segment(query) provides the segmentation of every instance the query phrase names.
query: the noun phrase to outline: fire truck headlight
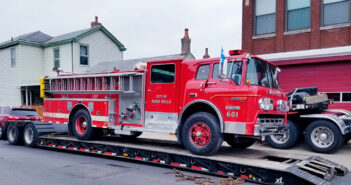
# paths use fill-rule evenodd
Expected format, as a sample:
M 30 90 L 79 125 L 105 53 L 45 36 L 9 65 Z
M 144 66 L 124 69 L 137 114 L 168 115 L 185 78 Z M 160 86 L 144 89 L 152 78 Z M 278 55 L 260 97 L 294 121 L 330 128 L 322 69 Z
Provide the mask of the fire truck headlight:
M 273 110 L 273 104 L 271 99 L 269 98 L 261 98 L 258 103 L 259 103 L 259 108 L 262 110 Z
M 287 101 L 279 100 L 277 102 L 277 110 L 279 111 L 288 112 L 289 110 L 288 104 Z

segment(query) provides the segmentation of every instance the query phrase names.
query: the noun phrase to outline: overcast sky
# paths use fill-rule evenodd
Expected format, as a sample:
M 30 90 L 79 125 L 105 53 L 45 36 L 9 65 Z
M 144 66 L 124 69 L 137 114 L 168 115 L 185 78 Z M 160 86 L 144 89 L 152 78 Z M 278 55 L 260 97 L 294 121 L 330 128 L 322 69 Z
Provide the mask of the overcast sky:
M 173 54 L 180 53 L 180 40 L 184 33 L 184 28 L 189 28 L 189 33 L 192 40 L 191 49 L 196 58 L 202 58 L 204 52 L 204 48 L 208 47 L 210 52 L 210 57 L 219 57 L 222 45 L 225 50 L 241 48 L 241 27 L 242 5 L 241 0 L 97 0 L 4 0 L 0 0 L 0 42 L 8 40 L 19 35 L 39 30 L 49 35 L 54 36 L 90 27 L 90 22 L 94 20 L 94 16 L 98 16 L 101 23 L 119 40 L 126 46 L 125 59 Z

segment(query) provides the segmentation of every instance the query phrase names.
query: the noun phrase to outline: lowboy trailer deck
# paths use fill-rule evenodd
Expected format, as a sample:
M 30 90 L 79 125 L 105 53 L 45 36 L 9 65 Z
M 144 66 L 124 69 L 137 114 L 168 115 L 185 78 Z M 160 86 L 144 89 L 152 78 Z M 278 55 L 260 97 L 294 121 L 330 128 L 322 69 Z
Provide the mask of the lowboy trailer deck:
M 307 156 L 258 151 L 251 149 L 242 150 L 229 147 L 222 147 L 216 155 L 210 156 L 200 156 L 192 154 L 175 141 L 155 139 L 129 139 L 110 136 L 99 140 L 82 141 L 70 136 L 61 134 L 47 134 L 60 131 L 56 124 L 52 124 L 41 122 L 10 122 L 11 128 L 17 128 L 8 133 L 10 144 L 19 144 L 23 137 L 25 145 L 31 147 L 36 146 L 64 150 L 114 157 L 118 159 L 126 159 L 146 163 L 195 171 L 217 175 L 231 177 L 241 177 L 247 181 L 260 184 L 303 185 L 317 184 L 320 185 L 328 185 L 332 184 L 343 185 L 350 184 L 351 176 L 347 168 L 341 165 L 319 157 L 311 157 Z M 17 138 L 15 143 L 12 139 Z

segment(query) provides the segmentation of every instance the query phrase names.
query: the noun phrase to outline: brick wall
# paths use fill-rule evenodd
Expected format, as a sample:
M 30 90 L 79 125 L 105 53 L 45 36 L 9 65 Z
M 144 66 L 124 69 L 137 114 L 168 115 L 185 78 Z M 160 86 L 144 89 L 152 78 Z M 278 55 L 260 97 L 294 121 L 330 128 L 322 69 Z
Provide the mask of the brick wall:
M 276 33 L 272 35 L 262 36 L 254 38 L 253 32 L 254 28 L 253 21 L 255 0 L 242 0 L 243 5 L 242 40 L 243 51 L 244 50 L 254 54 L 261 54 L 281 52 L 302 50 L 324 48 L 351 45 L 351 32 L 350 25 L 343 25 L 343 27 L 331 26 L 321 28 L 321 0 L 311 0 L 311 25 L 310 29 L 299 32 L 285 32 L 285 0 L 277 0 L 276 5 Z

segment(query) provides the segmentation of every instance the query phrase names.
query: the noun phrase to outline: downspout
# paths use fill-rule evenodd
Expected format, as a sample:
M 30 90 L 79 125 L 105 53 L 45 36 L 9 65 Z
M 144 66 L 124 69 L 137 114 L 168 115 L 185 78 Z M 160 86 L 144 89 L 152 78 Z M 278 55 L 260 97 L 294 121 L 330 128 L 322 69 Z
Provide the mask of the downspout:
M 74 63 L 73 57 L 74 59 L 73 54 L 73 41 L 71 41 L 71 57 L 72 71 L 73 74 L 74 70 L 74 64 L 73 61 Z

